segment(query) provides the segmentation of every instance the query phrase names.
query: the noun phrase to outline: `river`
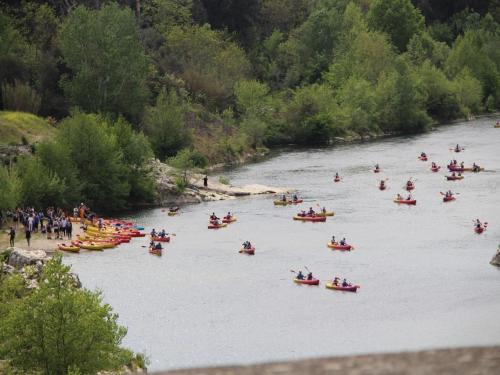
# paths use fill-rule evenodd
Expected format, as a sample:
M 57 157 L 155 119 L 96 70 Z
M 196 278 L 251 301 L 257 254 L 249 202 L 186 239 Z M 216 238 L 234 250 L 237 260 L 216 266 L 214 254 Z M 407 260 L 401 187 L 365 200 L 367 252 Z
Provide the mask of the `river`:
M 500 240 L 500 129 L 493 129 L 493 118 L 485 118 L 474 121 L 443 126 L 427 134 L 317 149 L 289 150 L 262 162 L 247 165 L 224 173 L 234 186 L 255 183 L 296 188 L 304 199 L 303 209 L 320 204 L 336 212 L 326 223 L 304 223 L 291 220 L 299 207 L 274 207 L 271 195 L 185 206 L 178 217 L 169 217 L 159 209 L 144 210 L 130 217 L 149 230 L 164 228 L 176 235 L 161 258 L 147 254 L 145 237 L 102 253 L 83 252 L 64 257 L 87 288 L 103 290 L 105 300 L 120 314 L 119 322 L 129 328 L 123 344 L 150 357 L 150 370 L 282 360 L 313 357 L 475 345 L 500 344 L 500 270 L 488 264 Z M 452 182 L 444 179 L 447 162 L 454 157 L 470 166 L 474 162 L 487 167 L 484 173 L 467 173 L 464 180 Z M 410 177 L 416 180 L 416 206 L 397 205 L 391 201 Z M 337 275 L 361 285 L 357 294 L 325 290 L 324 282 Z M 214 211 L 220 216 L 229 211 L 234 212 L 239 220 L 225 229 L 207 230 L 208 215 Z M 307 267 L 323 281 L 319 287 L 294 285 L 291 271 Z M 328 250 L 326 244 L 333 234 L 345 238 L 357 249 L 346 253 Z M 238 255 L 239 244 L 248 239 L 257 246 L 256 256 Z M 481 236 L 473 232 L 472 221 L 476 217 L 490 224 Z M 439 192 L 448 189 L 460 193 L 455 202 L 443 203 Z M 449 150 L 458 142 L 467 149 L 457 155 Z M 380 191 L 376 186 L 381 178 L 387 178 L 388 190 Z M 444 167 L 437 174 L 430 171 L 431 160 Z M 416 160 L 422 150 L 429 154 L 429 163 Z M 382 171 L 378 176 L 371 171 L 375 162 L 380 164 Z M 338 170 L 343 182 L 333 183 L 332 178 Z

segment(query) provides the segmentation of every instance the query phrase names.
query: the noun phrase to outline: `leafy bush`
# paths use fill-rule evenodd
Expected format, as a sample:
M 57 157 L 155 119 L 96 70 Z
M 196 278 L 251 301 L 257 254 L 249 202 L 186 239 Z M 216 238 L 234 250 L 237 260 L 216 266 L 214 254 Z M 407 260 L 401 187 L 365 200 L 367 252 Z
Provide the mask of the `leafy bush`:
M 226 185 L 230 185 L 230 183 L 229 179 L 225 176 L 219 176 L 219 182 L 222 184 Z
M 2 95 L 4 108 L 10 110 L 28 112 L 35 114 L 37 114 L 40 109 L 41 103 L 41 97 L 31 86 L 16 79 L 12 85 L 8 84 L 2 85 Z

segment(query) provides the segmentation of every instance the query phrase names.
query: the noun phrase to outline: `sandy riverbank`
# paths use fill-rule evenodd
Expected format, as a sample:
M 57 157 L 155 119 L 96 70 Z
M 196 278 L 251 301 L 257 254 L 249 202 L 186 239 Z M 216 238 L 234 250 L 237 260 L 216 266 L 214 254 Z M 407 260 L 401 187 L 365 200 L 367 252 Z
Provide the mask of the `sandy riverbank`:
M 58 243 L 68 243 L 72 240 L 67 238 L 61 239 L 54 239 L 54 234 L 52 234 L 52 239 L 47 239 L 47 234 L 37 233 L 32 233 L 30 244 L 30 246 L 28 246 L 25 236 L 25 232 L 22 225 L 14 226 L 16 232 L 15 247 L 27 250 L 43 250 L 49 254 L 56 252 Z M 0 236 L 0 252 L 10 247 L 8 232 L 11 224 L 7 223 L 2 229 Z M 80 227 L 80 223 L 73 223 L 73 228 L 72 239 L 74 240 L 78 234 L 83 234 L 83 231 Z

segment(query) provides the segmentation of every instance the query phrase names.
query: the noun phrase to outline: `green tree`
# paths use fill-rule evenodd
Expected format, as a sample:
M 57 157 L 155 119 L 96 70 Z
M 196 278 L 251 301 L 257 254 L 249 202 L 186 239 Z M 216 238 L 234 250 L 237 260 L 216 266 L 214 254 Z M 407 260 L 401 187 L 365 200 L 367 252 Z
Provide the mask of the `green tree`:
M 371 5 L 368 15 L 368 22 L 371 29 L 386 32 L 397 49 L 402 52 L 406 50 L 408 42 L 416 33 L 423 31 L 424 25 L 424 18 L 418 9 L 413 6 L 410 0 L 374 0 Z
M 91 207 L 109 212 L 119 210 L 127 207 L 127 202 L 130 191 L 127 167 L 123 159 L 123 152 L 120 148 L 117 140 L 108 123 L 102 118 L 96 115 L 89 115 L 77 113 L 61 122 L 60 128 L 56 141 L 69 150 L 71 159 L 78 171 L 78 179 L 81 183 L 81 191 L 85 200 Z
M 143 3 L 142 12 L 142 21 L 154 27 L 159 33 L 164 34 L 168 32 L 173 26 L 186 25 L 193 23 L 192 16 L 193 0 L 152 0 Z
M 191 141 L 190 133 L 185 126 L 185 117 L 187 110 L 187 104 L 173 91 L 167 92 L 163 90 L 156 100 L 156 105 L 146 109 L 143 121 L 143 127 L 152 144 L 156 156 L 162 160 L 175 155 L 179 150 L 190 145 Z
M 4 218 L 4 212 L 9 210 L 13 210 L 18 207 L 21 200 L 21 181 L 18 174 L 16 169 L 12 167 L 4 166 L 0 166 L 0 225 Z
M 114 313 L 109 305 L 103 303 L 101 293 L 76 288 L 69 266 L 62 265 L 61 255 L 56 255 L 45 267 L 38 288 L 23 298 L 19 298 L 20 284 L 13 279 L 14 283 L 0 282 L 1 297 L 9 303 L 1 305 L 6 311 L 0 315 L 0 354 L 16 368 L 23 371 L 58 375 L 67 374 L 70 370 L 85 374 L 94 374 L 99 371 L 115 369 L 126 364 L 127 353 L 119 346 L 127 330 L 117 324 L 118 315 Z
M 149 73 L 149 64 L 139 40 L 138 32 L 133 13 L 127 9 L 121 9 L 115 4 L 109 4 L 96 11 L 90 10 L 82 6 L 77 7 L 64 21 L 60 30 L 58 44 L 62 54 L 64 62 L 72 73 L 62 81 L 62 85 L 72 104 L 81 107 L 84 111 L 122 114 L 133 120 L 139 120 L 148 96 L 146 85 L 146 79 Z
M 481 108 L 482 89 L 481 84 L 472 74 L 468 68 L 464 68 L 455 78 L 452 83 L 453 85 L 453 89 L 457 97 L 460 107 L 461 112 L 464 117 L 468 117 L 472 114 L 476 114 L 480 112 Z

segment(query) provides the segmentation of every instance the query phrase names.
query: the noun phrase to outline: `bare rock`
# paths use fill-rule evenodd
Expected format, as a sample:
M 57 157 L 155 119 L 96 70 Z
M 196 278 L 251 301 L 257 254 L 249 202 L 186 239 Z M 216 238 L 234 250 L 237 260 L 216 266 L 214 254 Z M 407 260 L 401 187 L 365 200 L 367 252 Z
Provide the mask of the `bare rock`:
M 500 245 L 499 247 L 496 254 L 495 254 L 490 262 L 490 264 L 494 265 L 495 266 L 500 267 Z
M 19 248 L 13 247 L 6 250 L 11 252 L 8 260 L 7 264 L 16 268 L 21 268 L 29 265 L 33 265 L 40 270 L 43 265 L 49 258 L 46 252 L 42 250 L 27 250 Z

